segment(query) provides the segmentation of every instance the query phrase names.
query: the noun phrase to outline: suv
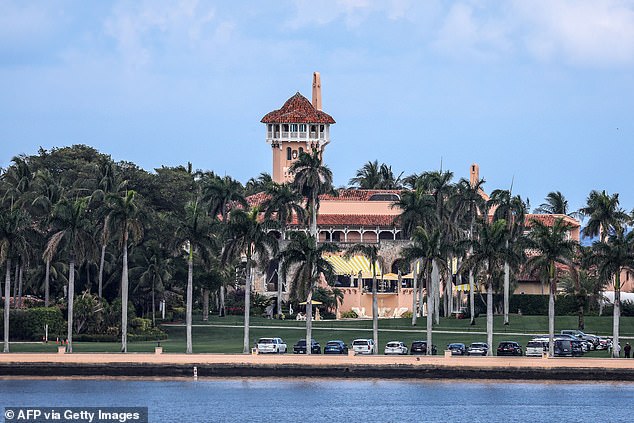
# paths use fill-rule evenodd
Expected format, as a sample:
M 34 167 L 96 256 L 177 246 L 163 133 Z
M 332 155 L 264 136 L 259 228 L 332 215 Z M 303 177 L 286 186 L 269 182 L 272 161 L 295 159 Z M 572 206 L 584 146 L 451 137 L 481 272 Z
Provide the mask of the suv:
M 326 354 L 348 354 L 348 347 L 343 341 L 339 340 L 331 340 L 325 345 L 323 353 Z
M 517 342 L 513 341 L 504 341 L 499 344 L 497 351 L 497 356 L 522 356 L 522 348 Z
M 548 351 L 548 347 L 549 343 L 548 339 L 542 338 L 535 338 L 530 341 L 526 346 L 525 355 L 528 357 L 542 357 L 543 353 Z
M 599 337 L 595 335 L 587 334 L 579 330 L 562 330 L 561 333 L 563 335 L 571 335 L 587 343 L 590 350 L 594 350 L 598 348 L 599 342 Z
M 293 347 L 293 353 L 296 354 L 306 354 L 306 344 L 307 344 L 305 339 L 300 339 Z M 321 354 L 321 349 L 320 345 L 315 339 L 311 339 L 311 354 Z
M 387 343 L 384 350 L 384 354 L 387 355 L 394 355 L 392 354 L 401 355 L 405 355 L 409 352 L 408 351 L 407 345 L 406 347 L 403 342 L 397 341 L 392 341 Z
M 411 355 L 419 354 L 426 355 L 427 351 L 427 342 L 425 341 L 415 341 L 411 343 L 410 354 L 413 354 Z M 434 355 L 438 354 L 437 353 L 437 349 L 435 345 L 432 345 L 431 352 Z
M 287 353 L 287 344 L 280 338 L 260 338 L 257 343 L 256 346 L 258 353 Z
M 374 354 L 375 347 L 373 339 L 354 339 L 352 345 L 353 351 L 357 354 Z

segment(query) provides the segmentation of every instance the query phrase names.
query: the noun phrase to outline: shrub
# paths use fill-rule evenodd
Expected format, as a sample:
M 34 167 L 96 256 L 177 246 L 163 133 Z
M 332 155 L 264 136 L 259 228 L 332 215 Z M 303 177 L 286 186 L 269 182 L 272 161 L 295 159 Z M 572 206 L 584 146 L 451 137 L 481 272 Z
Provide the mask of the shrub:
M 408 319 L 412 319 L 413 315 L 414 314 L 410 311 L 406 311 L 408 312 L 404 312 L 401 316 L 401 318 Z
M 341 318 L 358 318 L 358 317 L 357 313 L 351 310 L 350 311 L 342 312 L 341 314 Z
M 10 310 L 9 318 L 11 339 L 17 340 L 36 341 L 40 341 L 44 337 L 45 331 L 45 325 L 48 324 L 49 339 L 55 336 L 66 334 L 66 324 L 62 313 L 58 307 L 37 307 L 37 308 L 14 310 Z M 0 313 L 0 327 L 3 323 L 4 313 Z

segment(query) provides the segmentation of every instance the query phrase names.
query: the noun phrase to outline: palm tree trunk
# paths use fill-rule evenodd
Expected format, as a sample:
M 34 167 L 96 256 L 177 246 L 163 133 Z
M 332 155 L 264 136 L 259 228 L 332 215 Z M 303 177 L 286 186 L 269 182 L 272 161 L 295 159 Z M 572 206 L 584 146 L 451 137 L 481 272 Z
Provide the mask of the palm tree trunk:
M 439 316 L 440 294 L 440 275 L 438 265 L 435 259 L 432 262 L 432 282 L 434 291 L 433 312 L 434 322 L 437 326 L 439 323 Z
M 433 316 L 432 312 L 433 306 L 431 305 L 433 302 L 433 289 L 430 289 L 430 278 L 428 277 L 426 278 L 427 282 L 427 307 L 426 326 L 427 348 L 426 355 L 432 355 L 432 349 L 433 345 L 432 340 L 433 331 L 432 320 Z M 429 270 L 428 272 L 427 276 L 429 276 Z
M 554 356 L 554 337 L 555 315 L 555 293 L 556 285 L 554 280 L 549 280 L 549 299 L 548 314 L 549 336 L 549 356 L 552 357 Z
M 89 293 L 91 292 L 91 288 L 90 271 L 90 263 L 87 259 L 85 266 L 86 264 L 86 286 Z
M 19 268 L 18 287 L 18 308 L 22 309 L 22 299 L 23 285 L 23 281 L 24 263 L 21 263 Z
M 6 264 L 6 269 L 4 293 L 5 298 L 4 305 L 4 345 L 3 352 L 8 354 L 9 350 L 9 317 L 10 299 L 11 277 L 11 259 L 7 257 Z
M 128 235 L 127 230 L 124 230 L 123 239 L 123 266 L 121 284 L 121 295 L 122 299 L 121 304 L 122 309 L 121 324 L 122 347 L 121 351 L 127 354 L 127 341 L 128 319 L 128 252 L 127 247 Z
M 374 350 L 374 354 L 378 356 L 378 308 L 377 287 L 376 270 L 376 266 L 374 263 L 372 267 L 373 269 L 372 294 L 372 302 L 373 324 L 373 330 Z
M 220 303 L 218 309 L 219 307 L 219 317 L 224 317 L 225 315 L 225 286 L 223 281 L 220 287 Z
M 474 305 L 475 298 L 475 294 L 474 292 L 475 288 L 473 271 L 469 269 L 469 292 L 470 314 L 470 325 L 475 325 L 475 303 Z
M 98 280 L 98 298 L 102 298 L 103 281 L 103 277 L 105 258 L 106 247 L 105 242 L 103 246 L 102 244 L 101 252 L 99 269 Z
M 312 352 L 312 298 L 313 292 L 312 285 L 312 281 L 309 289 L 306 302 L 306 354 L 311 356 Z
M 505 261 L 504 266 L 504 325 L 509 325 L 509 307 L 510 275 L 510 270 L 509 263 Z M 505 247 L 508 249 L 508 240 Z
M 72 258 L 69 265 L 68 292 L 68 310 L 67 333 L 67 353 L 73 353 L 72 344 L 73 312 L 74 308 L 74 284 L 75 262 Z
M 487 289 L 487 343 L 489 347 L 487 354 L 489 356 L 493 356 L 493 297 L 492 276 L 489 276 L 488 280 Z
M 45 307 L 49 307 L 50 297 L 50 259 L 46 258 L 45 273 L 45 279 L 44 283 L 45 297 L 45 301 L 44 305 Z
M 620 310 L 621 306 L 620 295 L 620 269 L 618 269 L 615 276 L 614 293 L 613 321 L 613 345 L 612 352 L 614 358 L 619 358 L 620 354 L 619 336 L 620 320 Z
M 250 342 L 249 339 L 250 315 L 250 302 L 251 280 L 251 260 L 250 256 L 247 256 L 246 269 L 245 285 L 244 314 L 244 330 L 243 349 L 243 353 L 249 353 Z
M 188 266 L 188 275 L 186 291 L 186 353 L 191 354 L 193 349 L 192 346 L 192 317 L 193 285 L 193 248 L 190 241 L 189 251 Z
M 203 301 L 203 313 L 202 317 L 203 321 L 207 322 L 209 319 L 209 289 L 205 288 L 204 287 L 202 291 Z
M 317 225 L 316 206 L 317 196 L 315 192 L 314 191 L 312 195 L 311 212 L 311 225 L 310 232 L 311 236 L 315 239 L 315 242 L 319 242 L 319 239 L 317 237 Z
M 152 282 L 152 320 L 154 328 L 156 326 L 155 319 L 155 309 L 156 311 L 155 302 L 155 282 L 153 277 Z
M 418 259 L 414 263 L 413 275 L 412 298 L 412 326 L 416 326 L 417 322 L 417 311 L 418 313 L 417 307 L 418 291 L 417 287 L 418 281 Z
M 19 276 L 19 263 L 20 259 L 19 258 L 16 260 L 14 276 L 13 289 L 13 305 L 14 309 L 18 307 L 17 298 L 17 287 Z
M 277 273 L 278 280 L 277 287 L 277 315 L 278 319 L 281 319 L 282 311 L 282 290 L 283 282 L 282 271 L 283 273 L 282 266 L 283 262 L 281 258 L 278 262 Z M 280 252 L 281 250 L 281 242 L 280 244 Z

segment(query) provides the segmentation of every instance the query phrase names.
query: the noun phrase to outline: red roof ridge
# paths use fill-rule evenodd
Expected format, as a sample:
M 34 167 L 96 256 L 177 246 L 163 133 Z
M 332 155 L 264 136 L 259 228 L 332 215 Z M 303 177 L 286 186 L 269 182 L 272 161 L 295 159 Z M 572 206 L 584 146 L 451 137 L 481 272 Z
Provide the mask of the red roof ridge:
M 335 120 L 331 116 L 324 112 L 315 108 L 309 100 L 298 92 L 288 99 L 281 108 L 273 111 L 265 115 L 261 120 L 262 123 L 305 123 L 328 124 L 334 124 Z

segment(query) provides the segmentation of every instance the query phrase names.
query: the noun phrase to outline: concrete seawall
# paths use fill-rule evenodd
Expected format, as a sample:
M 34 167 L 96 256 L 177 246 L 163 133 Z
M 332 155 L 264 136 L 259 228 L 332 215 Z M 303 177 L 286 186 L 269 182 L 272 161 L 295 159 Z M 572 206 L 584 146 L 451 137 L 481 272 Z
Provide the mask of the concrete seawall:
M 327 356 L 264 355 L 182 354 L 0 354 L 0 377 L 193 377 L 193 370 L 196 366 L 198 377 L 299 377 L 417 379 L 487 379 L 585 381 L 634 381 L 634 360 L 620 359 L 557 359 L 485 357 L 445 357 Z

